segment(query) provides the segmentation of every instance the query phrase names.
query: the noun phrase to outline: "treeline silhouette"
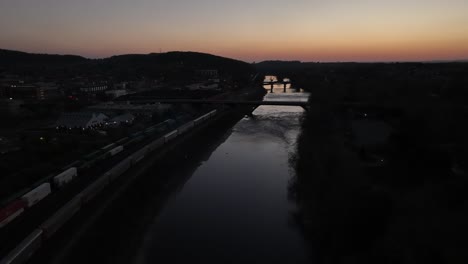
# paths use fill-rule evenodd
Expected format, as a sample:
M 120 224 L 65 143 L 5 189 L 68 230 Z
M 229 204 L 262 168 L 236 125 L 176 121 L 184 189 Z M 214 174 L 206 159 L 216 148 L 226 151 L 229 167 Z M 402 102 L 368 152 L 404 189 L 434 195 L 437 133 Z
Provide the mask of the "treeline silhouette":
M 128 81 L 142 78 L 157 79 L 164 79 L 167 81 L 176 81 L 182 79 L 188 79 L 196 75 L 198 70 L 218 70 L 219 76 L 243 80 L 255 72 L 252 65 L 241 61 L 203 53 L 191 52 L 175 52 L 161 53 L 120 55 L 102 59 L 89 59 L 78 56 L 67 55 L 32 54 L 23 52 L 0 49 L 0 73 L 9 74 L 14 74 L 31 78 L 42 78 L 56 81 L 59 80 L 70 79 L 81 76 L 98 79 L 103 79 L 107 78 L 117 81 Z
M 291 184 L 290 195 L 299 206 L 295 218 L 314 249 L 319 263 L 467 263 L 468 229 L 466 223 L 468 219 L 468 178 L 466 173 L 468 168 L 468 81 L 467 76 L 468 64 L 462 63 L 429 64 L 417 63 L 393 63 L 389 64 L 308 64 L 293 71 L 269 72 L 293 79 L 294 84 L 311 92 L 310 106 L 303 120 L 303 130 L 298 143 L 298 152 L 295 161 L 297 176 Z M 356 145 L 352 123 L 358 120 L 369 122 L 383 122 L 391 127 L 391 134 L 384 144 L 364 148 Z M 378 156 L 378 161 L 370 163 L 366 157 Z

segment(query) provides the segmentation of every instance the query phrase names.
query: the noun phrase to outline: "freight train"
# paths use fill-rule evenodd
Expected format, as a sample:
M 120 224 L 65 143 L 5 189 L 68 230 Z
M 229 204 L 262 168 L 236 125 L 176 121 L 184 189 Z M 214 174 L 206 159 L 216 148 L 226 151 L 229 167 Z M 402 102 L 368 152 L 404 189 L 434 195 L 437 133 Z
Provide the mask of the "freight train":
M 61 189 L 68 184 L 85 171 L 100 161 L 116 155 L 123 151 L 131 145 L 141 141 L 144 137 L 152 134 L 173 123 L 173 120 L 167 120 L 159 124 L 150 127 L 106 146 L 97 151 L 87 155 L 81 160 L 76 161 L 62 168 L 62 172 L 52 177 L 48 177 L 41 183 L 25 194 L 4 206 L 0 211 L 0 228 L 5 226 L 23 213 L 24 211 L 40 202 L 52 193 Z M 145 157 L 149 153 L 166 144 L 173 140 L 178 136 L 187 132 L 191 129 L 216 115 L 217 109 L 210 112 L 194 120 L 187 123 L 157 139 L 149 143 L 111 168 L 103 175 L 74 198 L 63 208 L 75 208 L 68 211 L 60 210 L 56 215 L 59 213 L 61 220 L 69 214 L 73 215 L 74 210 L 92 199 L 108 184 L 117 178 Z M 53 216 L 49 221 L 43 224 L 41 231 L 32 234 L 32 238 L 39 237 L 53 233 L 50 226 L 54 226 Z

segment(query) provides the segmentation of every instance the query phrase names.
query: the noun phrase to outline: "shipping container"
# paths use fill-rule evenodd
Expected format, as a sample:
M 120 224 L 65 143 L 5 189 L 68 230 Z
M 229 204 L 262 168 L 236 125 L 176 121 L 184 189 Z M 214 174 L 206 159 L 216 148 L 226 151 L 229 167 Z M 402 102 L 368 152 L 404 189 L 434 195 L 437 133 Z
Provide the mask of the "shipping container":
M 111 154 L 109 155 L 113 156 L 123 151 L 124 149 L 124 147 L 123 146 L 120 146 L 116 147 L 108 152 Z
M 123 138 L 115 142 L 118 146 L 119 145 L 125 142 L 130 138 L 126 137 L 124 138 Z
M 112 143 L 106 146 L 101 148 L 101 150 L 108 150 L 116 146 L 116 144 L 114 143 Z
M 39 226 L 43 232 L 44 239 L 48 239 L 58 230 L 70 219 L 80 210 L 82 199 L 81 195 L 78 195 L 71 200 L 62 207 L 52 216 Z
M 26 202 L 26 207 L 30 207 L 36 204 L 43 199 L 48 196 L 51 192 L 51 187 L 49 183 L 43 183 L 43 184 L 37 187 L 31 191 L 22 196 L 22 200 Z
M 160 138 L 156 140 L 155 140 L 148 145 L 149 149 L 149 151 L 153 151 L 164 144 L 165 139 L 164 138 Z
M 136 163 L 143 159 L 145 156 L 149 151 L 149 150 L 148 146 L 145 147 L 139 150 L 132 155 L 133 156 L 133 160 L 135 164 Z
M 77 168 L 75 167 L 73 167 L 61 173 L 54 177 L 53 181 L 56 187 L 61 187 L 73 180 L 78 174 L 77 173 Z
M 81 165 L 83 162 L 79 160 L 77 161 L 75 161 L 63 167 L 64 168 L 60 169 L 64 171 L 72 167 L 77 167 L 81 166 Z
M 0 210 L 0 228 L 4 227 L 5 226 L 12 221 L 17 217 L 24 212 L 24 207 L 25 209 L 26 203 L 22 200 L 17 200 L 12 202 Z
M 15 248 L 6 256 L 2 259 L 1 264 L 24 263 L 41 247 L 43 238 L 42 237 L 43 233 L 41 229 L 36 229 L 27 237 Z
M 131 166 L 131 158 L 126 158 L 115 166 L 110 169 L 106 174 L 110 175 L 109 176 L 109 181 L 113 181 L 128 170 Z
M 98 195 L 109 183 L 109 176 L 107 173 L 101 176 L 101 177 L 91 184 L 80 193 L 81 194 L 81 198 L 83 203 L 87 203 L 88 202 Z
M 167 133 L 164 137 L 166 143 L 176 138 L 178 133 L 178 130 L 174 130 L 174 131 Z
M 179 134 L 182 134 L 194 127 L 194 121 L 191 121 L 183 125 L 177 129 Z

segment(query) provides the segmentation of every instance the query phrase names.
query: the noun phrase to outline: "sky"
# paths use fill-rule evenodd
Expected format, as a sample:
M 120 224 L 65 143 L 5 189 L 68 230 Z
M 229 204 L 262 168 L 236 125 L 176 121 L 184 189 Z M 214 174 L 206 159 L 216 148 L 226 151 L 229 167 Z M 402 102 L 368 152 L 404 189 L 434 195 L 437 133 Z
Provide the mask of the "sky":
M 121 54 L 178 51 L 192 51 L 205 52 L 250 62 L 270 60 L 333 61 L 410 61 L 468 59 L 468 0 L 229 0 L 14 0 L 0 0 L 0 48 L 39 53 L 76 54 L 91 58 L 98 58 Z

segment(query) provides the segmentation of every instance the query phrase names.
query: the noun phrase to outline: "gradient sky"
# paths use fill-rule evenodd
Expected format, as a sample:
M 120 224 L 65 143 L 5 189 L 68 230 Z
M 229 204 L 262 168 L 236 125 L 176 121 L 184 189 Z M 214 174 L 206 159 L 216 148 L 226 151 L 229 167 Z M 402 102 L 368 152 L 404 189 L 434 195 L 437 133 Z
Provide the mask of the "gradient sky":
M 145 53 L 176 50 L 206 52 L 239 59 L 250 62 L 272 59 L 312 61 L 400 61 L 446 59 L 468 59 L 468 0 L 272 0 L 108 0 L 0 0 L 0 48 L 43 53 L 74 54 L 95 58 L 128 53 Z

